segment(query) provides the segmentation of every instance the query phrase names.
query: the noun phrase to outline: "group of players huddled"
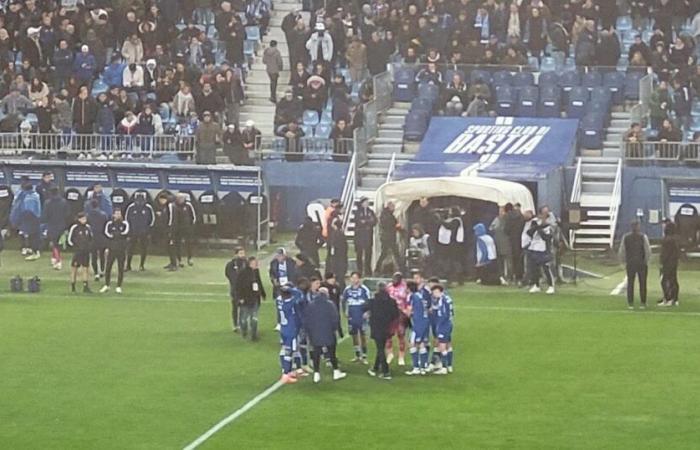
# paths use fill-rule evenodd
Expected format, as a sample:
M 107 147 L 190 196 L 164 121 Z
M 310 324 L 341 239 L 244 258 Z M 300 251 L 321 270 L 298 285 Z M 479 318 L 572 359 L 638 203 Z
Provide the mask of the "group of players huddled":
M 340 325 L 340 311 L 347 317 L 347 330 L 353 341 L 355 357 L 351 360 L 368 366 L 367 349 L 368 328 L 377 348 L 377 353 L 374 366 L 367 371 L 369 375 L 391 380 L 389 366 L 394 358 L 392 343 L 395 336 L 399 343 L 398 366 L 405 366 L 406 332 L 410 330 L 409 340 L 412 369 L 404 372 L 408 375 L 447 374 L 453 371 L 453 351 L 451 339 L 454 315 L 453 302 L 437 278 L 432 278 L 425 282 L 421 273 L 413 273 L 412 279 L 406 282 L 401 273 L 396 273 L 389 284 L 379 282 L 374 293 L 364 284 L 358 271 L 350 275 L 350 284 L 340 292 L 332 274 L 327 274 L 323 283 L 316 275 L 308 279 L 300 279 L 297 286 L 288 281 L 281 285 L 276 300 L 281 345 L 280 358 L 283 383 L 296 383 L 299 378 L 313 373 L 315 384 L 321 380 L 317 359 L 324 355 L 328 364 L 334 367 L 333 380 L 342 379 L 347 375 L 339 370 L 335 353 L 335 344 L 319 346 L 311 337 L 320 324 L 308 322 L 324 316 L 308 314 L 309 305 L 318 302 L 333 304 L 337 314 L 328 316 L 334 330 L 342 337 L 343 331 Z M 314 360 L 314 368 L 308 366 L 308 357 L 309 352 Z M 314 357 L 313 352 L 322 353 Z

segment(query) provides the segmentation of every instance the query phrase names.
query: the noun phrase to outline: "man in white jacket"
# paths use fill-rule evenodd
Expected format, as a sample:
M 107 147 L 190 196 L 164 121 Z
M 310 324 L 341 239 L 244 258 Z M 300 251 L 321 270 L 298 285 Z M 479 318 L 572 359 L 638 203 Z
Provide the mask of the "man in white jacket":
M 526 222 L 522 235 L 522 245 L 526 252 L 529 279 L 531 284 L 530 293 L 536 293 L 541 291 L 539 284 L 542 272 L 544 272 L 545 277 L 549 286 L 547 290 L 547 294 L 555 294 L 554 279 L 551 268 L 552 255 L 551 250 L 553 230 L 549 218 L 549 209 L 546 207 L 541 207 L 538 216 Z
M 325 25 L 321 22 L 317 22 L 315 26 L 315 31 L 309 38 L 306 43 L 306 48 L 310 56 L 310 60 L 316 62 L 316 61 L 329 62 L 333 59 L 334 51 L 334 46 L 332 36 L 326 32 Z

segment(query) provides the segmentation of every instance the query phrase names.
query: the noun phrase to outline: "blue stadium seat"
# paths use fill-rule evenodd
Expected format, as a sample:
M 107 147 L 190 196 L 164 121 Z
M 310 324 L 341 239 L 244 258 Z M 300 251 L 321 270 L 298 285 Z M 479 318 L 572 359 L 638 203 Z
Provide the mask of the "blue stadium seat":
M 695 117 L 699 117 L 700 115 L 700 99 L 697 99 L 693 101 L 691 112 L 691 115 Z
M 311 127 L 316 126 L 319 122 L 319 116 L 317 111 L 311 110 L 305 110 L 303 113 L 302 120 L 303 124 Z
M 429 124 L 430 116 L 424 112 L 420 111 L 415 112 L 411 111 L 406 117 L 404 125 L 404 138 L 409 141 L 420 141 L 426 133 Z
M 492 77 L 492 85 L 497 86 L 507 85 L 509 86 L 513 84 L 513 75 L 509 71 L 505 70 L 501 70 L 494 73 Z
M 616 29 L 620 31 L 627 31 L 632 29 L 633 25 L 632 20 L 630 16 L 621 16 L 617 18 L 616 25 Z
M 552 85 L 556 86 L 560 86 L 559 79 L 560 75 L 556 72 L 544 72 L 539 74 L 538 81 L 538 86 Z
M 544 57 L 540 66 L 540 72 L 552 72 L 556 70 L 557 69 L 557 65 L 556 61 L 554 57 Z
M 320 119 L 319 124 L 327 125 L 331 125 L 333 122 L 333 115 L 331 111 L 329 110 L 324 110 L 321 115 Z
M 580 119 L 585 115 L 586 108 L 590 94 L 587 88 L 579 86 L 571 88 L 566 105 L 567 117 L 571 118 Z
M 256 42 L 251 40 L 245 40 L 244 43 L 244 55 L 248 57 L 250 57 L 254 56 L 255 52 L 255 50 Z
M 601 149 L 603 146 L 603 134 L 604 126 L 601 117 L 594 114 L 589 114 L 582 119 L 579 125 L 579 144 L 582 148 L 591 149 Z
M 92 95 L 95 96 L 99 95 L 99 94 L 107 92 L 109 89 L 109 87 L 100 77 L 93 82 L 92 89 Z
M 517 72 L 513 77 L 513 86 L 519 87 L 534 86 L 534 76 L 532 72 Z
M 260 29 L 258 26 L 246 26 L 245 29 L 246 36 L 246 40 L 254 41 L 258 42 L 261 40 Z
M 539 69 L 539 61 L 537 57 L 535 56 L 531 56 L 529 57 L 528 58 L 528 66 L 531 70 L 538 71 Z
M 517 116 L 522 117 L 537 117 L 537 111 L 539 95 L 539 91 L 537 87 L 533 86 L 527 86 L 520 89 L 517 111 Z
M 600 117 L 603 121 L 604 126 L 608 126 L 610 122 L 610 104 L 605 102 L 595 101 L 592 100 L 588 102 L 586 109 L 586 115 L 595 115 Z
M 479 78 L 487 84 L 491 84 L 492 77 L 490 72 L 483 70 L 475 69 L 477 70 L 473 70 L 470 74 L 470 80 L 471 84 L 474 84 Z
M 617 71 L 605 73 L 603 77 L 603 86 L 607 88 L 610 92 L 612 96 L 613 103 L 617 105 L 622 104 L 624 100 L 625 74 Z
M 566 58 L 563 65 L 563 71 L 567 71 L 576 70 L 576 65 L 575 60 L 574 58 L 570 56 L 571 57 Z
M 581 85 L 591 90 L 595 87 L 598 87 L 602 85 L 602 76 L 600 72 L 596 71 L 585 72 L 581 77 Z
M 624 96 L 625 100 L 634 101 L 639 101 L 639 84 L 644 75 L 642 72 L 636 71 L 630 71 L 625 75 L 624 92 Z
M 690 128 L 689 126 L 690 131 L 695 132 L 696 132 L 700 131 L 700 117 L 696 116 L 692 116 L 691 121 Z
M 540 117 L 557 118 L 561 117 L 561 88 L 554 84 L 552 85 L 540 85 L 539 107 L 538 116 Z
M 562 89 L 566 92 L 570 91 L 574 87 L 581 85 L 581 81 L 580 74 L 576 70 L 564 71 L 559 78 L 559 84 Z
M 517 90 L 508 85 L 501 85 L 495 87 L 496 97 L 496 113 L 500 116 L 514 116 L 515 112 L 515 106 L 517 102 Z
M 314 136 L 317 138 L 326 139 L 330 138 L 330 135 L 332 131 L 332 127 L 331 124 L 321 123 L 320 124 L 316 126 Z
M 398 102 L 410 102 L 415 96 L 416 84 L 414 71 L 410 68 L 403 67 L 398 69 L 394 74 L 393 99 Z
M 440 90 L 439 86 L 433 84 L 421 83 L 418 87 L 418 96 L 423 98 L 427 98 L 434 102 L 439 98 Z
M 304 133 L 304 137 L 309 138 L 315 137 L 314 136 L 314 127 L 310 125 L 304 124 L 300 126 L 301 129 Z
M 429 98 L 425 97 L 417 97 L 412 101 L 410 111 L 424 111 L 429 113 L 433 113 L 432 112 L 434 105 L 434 101 Z
M 591 102 L 597 102 L 606 104 L 609 107 L 612 103 L 612 95 L 607 87 L 596 87 L 591 90 Z

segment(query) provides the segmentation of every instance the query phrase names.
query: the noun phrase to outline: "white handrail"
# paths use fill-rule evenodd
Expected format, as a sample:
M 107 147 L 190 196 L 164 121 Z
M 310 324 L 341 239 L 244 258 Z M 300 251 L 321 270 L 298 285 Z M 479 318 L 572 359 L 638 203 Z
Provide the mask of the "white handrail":
M 582 159 L 580 156 L 577 161 L 576 171 L 572 189 L 571 203 L 578 203 L 580 202 L 582 187 Z
M 343 229 L 346 233 L 349 222 L 351 212 L 354 207 L 355 193 L 357 186 L 357 179 L 356 175 L 357 171 L 357 153 L 353 153 L 347 172 L 342 194 L 341 201 L 344 206 L 345 210 L 343 217 Z
M 392 155 L 385 182 L 387 183 L 391 182 L 395 170 L 396 162 L 396 155 L 395 151 Z
M 610 241 L 609 245 L 612 249 L 614 245 L 614 240 L 617 222 L 619 211 L 619 207 L 621 203 L 622 173 L 622 159 L 618 159 L 618 162 L 613 190 L 611 198 L 611 203 L 609 211 L 610 225 Z

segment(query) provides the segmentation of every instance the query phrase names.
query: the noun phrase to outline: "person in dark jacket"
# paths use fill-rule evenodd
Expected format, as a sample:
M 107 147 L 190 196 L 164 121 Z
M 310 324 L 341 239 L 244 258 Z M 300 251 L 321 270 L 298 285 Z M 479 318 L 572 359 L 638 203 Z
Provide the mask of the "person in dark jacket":
M 41 180 L 35 189 L 38 195 L 40 196 L 41 204 L 44 205 L 46 201 L 50 198 L 50 192 L 52 188 L 56 187 L 56 183 L 54 181 L 54 175 L 52 171 L 47 171 L 42 174 Z
M 151 230 L 154 225 L 156 216 L 154 209 L 147 201 L 145 193 L 137 193 L 132 203 L 126 208 L 125 217 L 130 226 L 129 246 L 127 260 L 126 271 L 132 271 L 132 260 L 136 250 L 138 247 L 140 258 L 139 271 L 145 271 L 145 263 L 148 251 L 150 235 Z
M 311 352 L 314 373 L 313 378 L 314 383 L 319 383 L 321 380 L 320 367 L 320 361 L 325 349 L 333 368 L 333 381 L 346 378 L 347 374 L 339 370 L 338 361 L 336 355 L 336 349 L 337 341 L 336 334 L 340 326 L 340 317 L 339 312 L 334 304 L 329 298 L 327 289 L 321 288 L 318 293 L 312 297 L 312 301 L 305 307 L 303 322 L 308 338 L 308 342 L 312 349 Z
M 251 333 L 251 338 L 254 342 L 258 340 L 258 313 L 261 301 L 266 300 L 266 294 L 261 280 L 257 258 L 253 257 L 248 257 L 247 265 L 239 274 L 236 281 L 236 288 L 240 311 L 240 329 L 243 338 L 247 338 L 249 326 Z
M 90 202 L 90 209 L 86 211 L 88 223 L 92 229 L 93 235 L 91 254 L 91 261 L 95 280 L 98 281 L 103 276 L 105 268 L 105 252 L 108 245 L 107 238 L 104 232 L 105 226 L 109 219 L 109 217 L 104 211 L 99 208 L 99 201 L 94 197 Z
M 688 84 L 683 82 L 680 78 L 676 77 L 673 81 L 673 110 L 676 114 L 676 118 L 679 127 L 685 132 L 689 131 L 692 105 L 693 102 L 692 93 Z
M 306 255 L 302 254 L 297 254 L 294 258 L 295 263 L 296 267 L 296 273 L 299 278 L 305 278 L 310 279 L 315 277 L 321 280 L 321 275 L 317 267 L 313 263 Z
M 395 204 L 390 200 L 383 209 L 379 219 L 380 233 L 381 252 L 375 268 L 375 273 L 382 273 L 383 266 L 385 259 L 390 255 L 396 270 L 403 271 L 403 266 L 402 259 L 400 255 L 398 247 L 397 234 L 400 228 L 398 221 L 394 215 Z
M 73 101 L 72 107 L 73 117 L 73 127 L 77 135 L 85 135 L 78 137 L 79 147 L 82 151 L 90 148 L 90 136 L 93 132 L 97 114 L 97 107 L 95 101 L 89 96 L 89 92 L 87 86 L 82 86 L 79 91 L 79 95 Z
M 658 306 L 677 306 L 679 302 L 679 285 L 677 273 L 681 254 L 681 250 L 678 237 L 676 233 L 676 227 L 674 223 L 669 223 L 665 226 L 664 233 L 664 237 L 662 241 L 660 257 L 661 273 L 661 285 L 663 292 L 663 298 L 658 302 Z
M 61 246 L 59 242 L 69 223 L 70 212 L 66 200 L 61 196 L 57 187 L 51 187 L 47 194 L 49 197 L 44 203 L 41 223 L 45 226 L 47 239 L 52 252 L 51 262 L 52 266 L 55 270 L 60 270 L 62 266 Z
M 298 283 L 299 277 L 297 276 L 296 263 L 294 259 L 287 256 L 287 251 L 283 248 L 278 248 L 276 251 L 275 256 L 270 263 L 269 270 L 269 277 L 272 284 L 273 292 L 273 297 L 276 298 L 280 295 L 280 287 L 288 283 Z M 277 320 L 275 330 L 279 332 L 279 312 L 276 307 Z
M 375 213 L 369 206 L 369 200 L 366 196 L 359 199 L 358 207 L 355 213 L 354 243 L 357 262 L 357 268 L 361 276 L 372 276 L 372 271 L 371 266 L 372 260 L 373 238 L 374 228 L 377 224 L 377 219 Z
M 304 223 L 299 228 L 295 240 L 295 244 L 302 254 L 309 258 L 314 265 L 318 267 L 320 263 L 318 250 L 323 244 L 323 240 L 321 232 L 321 228 L 319 224 L 313 221 L 312 217 L 306 216 Z
M 115 209 L 111 219 L 105 225 L 104 233 L 108 241 L 106 254 L 107 258 L 105 270 L 105 284 L 99 293 L 107 293 L 110 289 L 112 268 L 115 262 L 117 263 L 117 286 L 115 292 L 121 295 L 124 275 L 125 264 L 127 247 L 128 247 L 129 223 L 123 219 L 121 209 Z
M 374 296 L 367 304 L 367 312 L 369 313 L 370 337 L 374 340 L 377 351 L 374 366 L 368 370 L 368 374 L 372 376 L 379 374 L 380 378 L 390 380 L 391 378 L 385 352 L 386 343 L 391 334 L 391 326 L 399 316 L 399 311 L 396 302 L 390 296 L 386 290 L 386 284 L 380 281 Z
M 225 265 L 225 275 L 229 283 L 232 309 L 231 311 L 232 327 L 234 332 L 239 332 L 239 300 L 237 296 L 237 283 L 239 275 L 246 267 L 248 262 L 245 254 L 245 250 L 239 247 L 235 249 L 234 257 Z
M 331 224 L 327 245 L 326 271 L 334 273 L 337 277 L 340 284 L 344 289 L 346 275 L 348 270 L 348 246 L 346 237 L 343 228 L 342 219 L 336 218 Z
M 512 282 L 519 282 L 523 280 L 524 274 L 524 269 L 522 245 L 521 238 L 525 223 L 524 217 L 521 212 L 519 204 L 514 205 L 508 202 L 504 208 L 506 213 L 504 231 L 507 236 L 510 243 L 510 250 L 511 260 L 510 267 L 512 267 Z
M 187 258 L 187 262 L 188 266 L 193 266 L 192 255 L 192 244 L 194 237 L 195 226 L 197 222 L 196 212 L 194 207 L 185 194 L 180 193 L 176 197 L 173 207 L 172 227 L 173 233 L 170 249 L 170 265 L 183 268 L 182 255 L 182 246 L 184 245 Z
M 74 294 L 76 291 L 76 284 L 78 276 L 78 272 L 82 271 L 83 293 L 91 293 L 89 286 L 89 265 L 90 255 L 93 244 L 93 236 L 92 229 L 88 223 L 87 216 L 84 212 L 79 212 L 76 221 L 71 227 L 68 233 L 67 240 L 68 246 L 72 247 L 74 252 L 71 263 L 71 289 Z
M 651 250 L 648 237 L 641 230 L 640 222 L 636 221 L 631 224 L 631 231 L 623 236 L 619 251 L 619 256 L 622 263 L 625 264 L 627 276 L 627 300 L 629 309 L 634 309 L 634 289 L 635 277 L 639 278 L 639 285 L 641 305 L 642 309 L 646 308 L 647 292 L 647 282 L 648 266 L 651 256 Z

